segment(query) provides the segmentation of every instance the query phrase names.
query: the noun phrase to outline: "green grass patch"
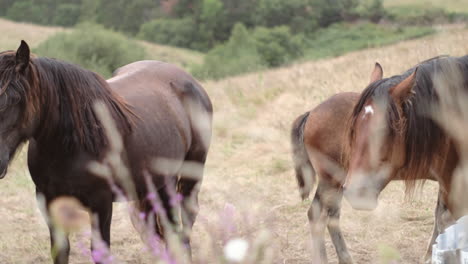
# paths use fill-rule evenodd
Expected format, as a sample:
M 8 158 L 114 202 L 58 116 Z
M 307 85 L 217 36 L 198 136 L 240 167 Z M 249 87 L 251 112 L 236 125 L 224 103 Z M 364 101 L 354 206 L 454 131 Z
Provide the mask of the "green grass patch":
M 427 8 L 442 8 L 448 11 L 455 12 L 461 12 L 468 13 L 468 5 L 466 0 L 384 0 L 384 8 L 396 7 L 407 6 L 417 6 L 422 9 Z
M 369 48 L 382 46 L 398 42 L 404 40 L 418 38 L 434 33 L 436 31 L 429 27 L 422 27 L 414 26 L 404 27 L 386 26 L 366 23 L 360 24 L 336 24 L 324 29 L 317 31 L 308 41 L 308 48 L 306 49 L 304 59 L 308 60 L 313 59 L 319 59 L 329 57 L 338 56 L 352 51 Z
M 456 11 L 448 11 L 444 8 L 431 6 L 409 5 L 399 6 L 390 7 L 386 9 L 386 18 L 396 24 L 403 25 L 429 25 L 440 24 L 453 23 L 465 21 L 468 21 L 468 12 Z

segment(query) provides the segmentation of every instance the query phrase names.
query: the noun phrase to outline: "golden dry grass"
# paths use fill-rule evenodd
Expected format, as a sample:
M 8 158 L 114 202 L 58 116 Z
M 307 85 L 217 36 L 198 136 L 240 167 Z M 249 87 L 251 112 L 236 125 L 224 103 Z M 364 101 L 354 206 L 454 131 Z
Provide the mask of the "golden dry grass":
M 33 48 L 43 41 L 47 39 L 51 35 L 64 30 L 63 28 L 57 27 L 50 27 L 42 26 L 26 23 L 22 23 L 14 22 L 0 18 L 0 27 L 1 31 L 0 40 L 0 50 L 10 50 L 18 48 L 20 41 L 23 40 L 27 41 Z
M 468 29 L 453 28 L 428 38 L 404 42 L 390 46 L 356 52 L 336 58 L 294 65 L 290 67 L 226 79 L 221 81 L 203 83 L 215 106 L 214 135 L 200 197 L 201 211 L 194 229 L 193 240 L 195 260 L 213 250 L 208 234 L 215 232 L 220 225 L 219 216 L 227 202 L 236 207 L 239 216 L 236 235 L 241 237 L 258 236 L 266 228 L 270 234 L 270 244 L 275 250 L 275 263 L 310 263 L 308 222 L 306 214 L 310 201 L 300 202 L 290 159 L 289 134 L 290 125 L 296 116 L 308 110 L 335 93 L 345 91 L 361 91 L 366 85 L 375 60 L 383 65 L 385 76 L 399 73 L 420 61 L 440 54 L 461 55 L 468 54 Z M 345 201 L 341 224 L 352 255 L 356 263 L 386 263 L 380 260 L 387 258 L 399 258 L 399 263 L 419 263 L 425 252 L 427 241 L 431 235 L 437 187 L 428 181 L 420 193 L 409 201 L 404 199 L 402 183 L 391 183 L 381 195 L 379 208 L 372 212 L 354 212 Z M 11 167 L 8 176 L 0 182 L 0 263 L 49 263 L 47 228 L 38 211 L 34 198 L 34 188 L 25 169 L 25 157 L 21 154 Z M 128 219 L 124 205 L 118 204 L 115 208 L 112 230 L 112 250 L 123 263 L 150 263 L 140 241 Z M 83 256 L 77 245 L 76 236 L 72 243 L 71 263 L 89 263 L 89 258 Z M 327 245 L 332 263 L 336 263 L 336 257 L 327 236 Z

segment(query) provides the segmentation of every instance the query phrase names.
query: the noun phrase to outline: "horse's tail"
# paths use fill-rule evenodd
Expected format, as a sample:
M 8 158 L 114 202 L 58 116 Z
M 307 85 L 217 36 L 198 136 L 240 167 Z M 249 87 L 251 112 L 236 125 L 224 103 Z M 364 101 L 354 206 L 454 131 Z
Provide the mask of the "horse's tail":
M 213 107 L 210 99 L 204 89 L 194 80 L 192 81 L 187 81 L 183 84 L 179 83 L 170 82 L 171 87 L 177 92 L 180 97 L 181 101 L 189 119 L 190 120 L 193 136 L 197 138 L 196 142 L 192 142 L 192 144 L 198 144 L 197 148 L 202 148 L 206 150 L 209 148 L 212 132 L 212 125 Z
M 201 85 L 199 85 L 194 79 L 193 81 L 179 82 L 178 83 L 172 82 L 170 84 L 172 88 L 176 91 L 180 98 L 190 123 L 192 135 L 191 145 L 185 157 L 184 166 L 192 166 L 189 177 L 183 173 L 179 174 L 178 185 L 184 195 L 186 192 L 188 196 L 197 183 L 202 181 L 203 175 L 203 168 L 206 160 L 209 147 L 211 142 L 212 130 L 212 125 L 213 107 L 209 97 Z
M 309 195 L 316 179 L 316 173 L 310 161 L 305 147 L 304 140 L 304 128 L 310 113 L 311 112 L 307 112 L 297 118 L 293 123 L 291 132 L 292 157 L 294 164 L 295 172 L 297 180 L 299 187 L 300 194 L 302 199 L 306 199 Z

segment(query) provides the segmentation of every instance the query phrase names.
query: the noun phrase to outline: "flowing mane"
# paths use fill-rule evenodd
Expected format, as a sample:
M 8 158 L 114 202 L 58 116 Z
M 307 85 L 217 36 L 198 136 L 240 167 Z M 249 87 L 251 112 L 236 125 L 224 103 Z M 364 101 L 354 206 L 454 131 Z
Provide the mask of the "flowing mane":
M 36 58 L 32 57 L 26 73 L 23 77 L 15 71 L 15 52 L 3 52 L 0 61 L 0 71 L 3 80 L 0 80 L 1 93 L 18 94 L 23 96 L 8 96 L 7 98 L 24 98 L 23 102 L 13 102 L 9 99 L 7 104 L 18 103 L 24 104 L 24 109 L 21 121 L 23 125 L 31 121 L 33 117 L 39 118 L 39 133 L 33 136 L 49 143 L 51 147 L 56 146 L 67 152 L 85 151 L 98 156 L 104 150 L 108 143 L 105 133 L 94 110 L 94 103 L 99 101 L 107 106 L 122 136 L 132 131 L 132 119 L 133 115 L 129 105 L 119 96 L 112 91 L 106 81 L 98 74 L 67 62 L 48 58 Z
M 132 127 L 131 117 L 133 116 L 129 106 L 123 99 L 112 91 L 107 83 L 102 77 L 95 73 L 72 64 L 50 58 L 39 58 L 32 61 L 36 65 L 38 81 L 41 87 L 46 90 L 41 92 L 40 102 L 46 109 L 42 115 L 40 137 L 53 139 L 57 138 L 72 151 L 81 149 L 94 154 L 99 154 L 107 144 L 107 139 L 99 120 L 94 110 L 94 103 L 100 101 L 108 108 L 121 134 L 125 135 L 131 131 Z
M 422 62 L 401 75 L 383 79 L 370 84 L 362 93 L 360 98 L 353 111 L 349 121 L 348 130 L 348 144 L 347 148 L 350 149 L 355 135 L 354 128 L 358 117 L 364 106 L 371 100 L 375 101 L 384 100 L 387 104 L 387 125 L 391 137 L 399 133 L 404 133 L 406 154 L 405 167 L 400 175 L 407 185 L 409 191 L 415 186 L 415 181 L 418 175 L 431 175 L 431 164 L 439 153 L 442 145 L 447 142 L 448 138 L 442 128 L 433 119 L 432 114 L 439 102 L 439 97 L 437 93 L 433 78 L 436 73 L 445 73 L 443 68 L 448 62 L 458 66 L 462 72 L 464 77 L 464 89 L 468 90 L 468 56 L 458 58 L 452 57 L 440 56 Z M 416 71 L 415 79 L 412 89 L 413 93 L 403 104 L 401 117 L 398 111 L 396 103 L 389 94 L 389 88 L 394 87 Z

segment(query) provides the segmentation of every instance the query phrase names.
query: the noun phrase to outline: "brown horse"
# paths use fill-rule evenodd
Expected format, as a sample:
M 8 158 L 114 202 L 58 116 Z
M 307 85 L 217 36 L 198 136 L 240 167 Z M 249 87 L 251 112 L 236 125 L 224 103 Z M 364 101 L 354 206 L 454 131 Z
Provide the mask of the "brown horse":
M 189 74 L 170 64 L 153 61 L 138 62 L 122 67 L 113 78 L 107 82 L 97 74 L 74 65 L 58 60 L 31 56 L 28 46 L 23 40 L 18 50 L 0 53 L 0 102 L 1 106 L 0 119 L 0 172 L 4 176 L 10 161 L 20 144 L 29 140 L 28 166 L 38 194 L 43 194 L 47 208 L 54 199 L 64 196 L 74 196 L 97 217 L 93 218 L 103 241 L 110 245 L 110 228 L 112 213 L 112 204 L 116 196 L 107 180 L 96 176 L 88 167 L 90 162 L 102 160 L 110 149 L 110 141 L 105 133 L 102 121 L 94 110 L 95 101 L 106 106 L 122 138 L 125 151 L 122 155 L 123 164 L 129 169 L 137 197 L 127 197 L 140 200 L 140 207 L 148 217 L 153 209 L 147 197 L 150 189 L 145 182 L 145 171 L 148 172 L 163 205 L 166 217 L 174 224 L 179 220 L 171 208 L 170 191 L 177 185 L 182 198 L 182 206 L 188 216 L 185 228 L 191 229 L 197 213 L 198 186 L 201 182 L 211 134 L 212 105 L 205 91 Z M 68 263 L 69 247 L 68 237 L 63 246 L 56 246 L 54 224 L 49 226 L 54 263 Z M 176 167 L 155 172 L 151 166 L 154 157 L 175 161 Z M 189 174 L 181 167 L 188 163 L 197 163 L 198 167 Z M 117 186 L 124 184 L 115 178 Z M 204 126 L 196 122 L 204 120 Z M 188 244 L 188 236 L 183 238 Z
M 457 94 L 457 91 L 468 91 L 468 56 L 458 58 L 452 57 L 437 57 L 421 63 L 402 74 L 388 78 L 383 78 L 381 65 L 376 65 L 370 85 L 363 91 L 360 98 L 353 111 L 350 121 L 348 138 L 349 144 L 349 167 L 345 185 L 345 196 L 352 206 L 357 209 L 373 209 L 377 204 L 378 196 L 390 180 L 397 179 L 403 179 L 407 186 L 407 192 L 411 192 L 414 188 L 417 180 L 435 179 L 439 182 L 440 190 L 440 202 L 454 217 L 454 204 L 450 203 L 449 196 L 451 189 L 452 175 L 460 160 L 459 146 L 440 124 L 437 120 L 437 111 L 445 107 L 456 107 L 452 105 L 444 105 L 444 97 Z M 438 226 L 442 231 L 449 221 L 440 221 Z M 441 85 L 440 80 L 446 80 Z
M 327 257 L 324 239 L 325 226 L 327 226 L 340 263 L 352 263 L 352 259 L 349 253 L 339 226 L 339 221 L 341 208 L 342 190 L 341 186 L 345 175 L 342 171 L 342 160 L 344 132 L 346 121 L 359 97 L 358 93 L 341 93 L 331 97 L 310 111 L 300 116 L 294 121 L 291 133 L 291 139 L 295 171 L 302 199 L 308 198 L 318 175 L 319 180 L 313 201 L 308 211 L 308 216 L 312 231 L 313 263 L 327 263 Z
M 308 198 L 318 175 L 318 186 L 311 205 L 308 211 L 308 215 L 312 232 L 314 263 L 327 263 L 327 257 L 324 240 L 325 225 L 327 226 L 340 263 L 353 263 L 352 259 L 349 253 L 339 225 L 340 212 L 343 193 L 342 186 L 345 176 L 344 172 L 345 136 L 347 121 L 359 99 L 359 93 L 346 92 L 334 95 L 310 111 L 300 116 L 294 121 L 291 136 L 296 175 L 300 190 L 302 199 Z M 437 225 L 444 211 L 443 206 L 437 203 L 435 214 L 436 221 L 433 234 L 430 240 L 428 250 L 430 256 L 432 245 L 439 232 Z

